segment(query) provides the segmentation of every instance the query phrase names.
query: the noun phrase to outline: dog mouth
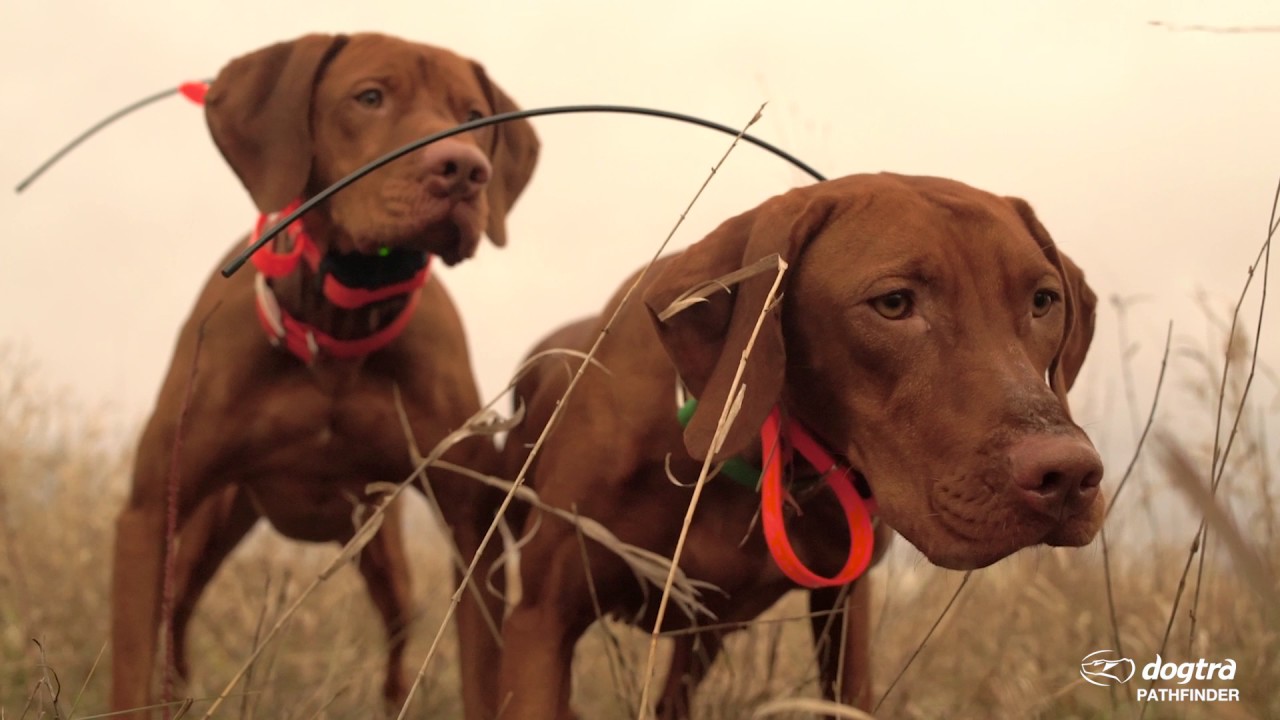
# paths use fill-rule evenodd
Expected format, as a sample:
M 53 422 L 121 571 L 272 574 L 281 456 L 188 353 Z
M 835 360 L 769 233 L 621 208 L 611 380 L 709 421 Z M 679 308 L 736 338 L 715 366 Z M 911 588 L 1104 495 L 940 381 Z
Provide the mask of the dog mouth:
M 873 483 L 865 472 L 846 455 L 841 459 L 850 470 L 850 475 L 859 496 L 871 503 L 870 507 L 878 518 L 890 528 L 900 534 L 936 566 L 954 570 L 970 570 L 988 566 L 1021 549 L 1025 545 L 1017 545 L 991 531 L 979 518 L 956 512 L 937 501 L 931 493 L 923 503 L 908 502 L 904 508 L 892 487 L 882 487 L 883 493 L 877 493 Z M 890 472 L 877 471 L 872 477 L 880 478 L 892 476 Z M 804 505 L 805 500 L 797 496 L 797 501 Z M 1041 542 L 1043 538 L 1037 538 L 1033 544 Z
M 934 565 L 953 570 L 971 570 L 989 566 L 1024 549 L 1042 545 L 1079 547 L 1087 544 L 1093 539 L 1101 519 L 1094 503 L 1066 506 L 1059 518 L 1049 517 L 1025 507 L 1012 492 L 1002 488 L 998 478 L 969 476 L 933 482 L 924 492 L 909 487 L 903 492 L 886 491 L 877 495 L 879 512 L 884 522 L 904 537 Z
M 1055 547 L 1082 547 L 1089 544 L 1098 533 L 1106 514 L 1106 502 L 1099 491 L 1088 504 L 1069 515 L 1060 523 L 1051 529 L 1042 542 L 1047 545 Z
M 449 266 L 453 266 L 472 256 L 478 243 L 465 239 L 470 236 L 457 223 L 449 222 L 441 222 L 427 228 L 423 235 L 429 239 L 423 243 L 423 249 L 438 256 Z
M 971 570 L 989 566 L 1025 548 L 1041 544 L 1050 530 L 1031 530 L 1021 527 L 1015 521 L 997 524 L 978 523 L 945 510 L 938 510 L 936 515 L 937 525 L 942 531 L 940 538 L 931 542 L 927 551 L 917 545 L 931 562 L 945 568 L 957 570 Z
M 383 206 L 389 221 L 377 232 L 364 234 L 355 242 L 357 251 L 366 254 L 377 254 L 386 248 L 415 250 L 434 254 L 450 266 L 472 257 L 478 247 L 483 228 L 481 208 L 478 196 L 467 198 L 441 198 L 424 194 L 411 201 L 399 200 L 389 201 Z

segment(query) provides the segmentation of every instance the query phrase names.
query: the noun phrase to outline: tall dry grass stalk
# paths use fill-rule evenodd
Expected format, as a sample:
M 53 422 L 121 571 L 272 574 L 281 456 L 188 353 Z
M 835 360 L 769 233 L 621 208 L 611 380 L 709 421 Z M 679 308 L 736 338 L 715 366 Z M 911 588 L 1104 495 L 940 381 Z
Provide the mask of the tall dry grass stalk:
M 720 451 L 730 427 L 739 411 L 747 390 L 742 381 L 750 355 L 762 326 L 778 295 L 787 266 L 786 262 L 776 254 L 762 260 L 747 272 L 732 273 L 733 279 L 728 276 L 710 281 L 701 288 L 693 289 L 659 314 L 659 319 L 664 320 L 701 299 L 699 291 L 706 292 L 706 288 L 727 291 L 731 283 L 743 280 L 760 271 L 775 270 L 774 280 L 759 311 L 731 382 L 729 394 L 721 411 L 714 434 L 693 489 L 673 554 L 673 561 L 660 598 L 643 675 L 638 711 L 638 720 L 643 720 L 652 715 L 649 696 L 658 655 L 658 644 L 678 566 L 701 494 L 710 476 L 714 458 Z

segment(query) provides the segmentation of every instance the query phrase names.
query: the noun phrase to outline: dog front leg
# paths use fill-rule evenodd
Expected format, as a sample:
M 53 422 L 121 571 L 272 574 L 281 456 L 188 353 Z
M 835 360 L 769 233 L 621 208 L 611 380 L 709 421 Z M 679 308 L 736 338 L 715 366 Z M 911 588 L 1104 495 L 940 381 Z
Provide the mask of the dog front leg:
M 157 414 L 148 425 L 139 445 L 130 495 L 117 517 L 112 576 L 112 684 L 111 707 L 114 712 L 137 710 L 152 702 L 151 684 L 156 663 L 161 595 L 165 569 L 167 512 L 170 508 L 169 482 L 178 482 L 175 536 L 181 538 L 186 520 L 203 499 L 223 486 L 206 482 L 219 446 L 202 442 L 203 438 L 188 438 L 175 478 L 171 468 L 174 428 Z M 144 710 L 122 716 L 131 720 L 143 720 L 153 713 Z M 177 591 L 178 574 L 188 574 L 184 568 L 183 573 L 175 572 L 174 585 Z
M 698 687 L 706 676 L 723 646 L 723 635 L 718 632 L 710 631 L 680 635 L 675 638 L 664 693 L 656 713 L 659 720 L 685 720 L 692 716 L 693 698 Z
M 844 666 L 842 676 L 841 701 L 865 711 L 871 711 L 871 670 L 870 666 L 871 594 L 872 583 L 870 578 L 864 577 L 855 582 L 846 600 Z
M 198 506 L 184 525 L 179 541 L 174 567 L 173 586 L 175 590 L 171 637 L 174 647 L 173 658 L 177 674 L 185 680 L 190 680 L 189 667 L 186 649 L 186 631 L 200 597 L 222 563 L 257 522 L 259 516 L 246 490 L 236 485 L 230 485 Z
M 575 716 L 570 709 L 572 661 L 576 637 L 564 623 L 561 609 L 544 603 L 527 603 L 522 600 L 504 623 L 502 664 L 498 702 L 503 720 L 574 720 Z
M 404 682 L 403 660 L 412 605 L 412 592 L 408 563 L 405 553 L 401 514 L 401 500 L 397 500 L 387 507 L 383 523 L 368 545 L 362 550 L 358 564 L 371 598 L 382 620 L 387 633 L 387 658 L 384 694 L 388 707 L 398 711 L 405 699 L 407 688 Z
M 834 614 L 842 589 L 838 587 L 817 589 L 810 592 L 811 626 L 819 668 L 819 681 L 825 699 L 836 700 L 837 682 L 839 687 L 839 701 L 866 711 L 870 711 L 870 670 L 869 647 L 870 619 L 870 580 L 864 577 L 853 582 L 844 594 L 843 613 Z
M 503 553 L 501 541 L 495 536 L 485 549 L 468 588 L 462 588 L 460 603 L 457 610 L 457 623 L 464 711 L 466 720 L 490 720 L 499 714 L 500 701 L 496 697 L 497 673 L 502 651 L 499 639 L 505 610 L 504 599 L 489 591 L 485 584 L 491 569 Z M 456 527 L 455 534 L 458 548 L 465 562 L 470 562 L 475 553 L 482 535 L 479 525 L 470 523 Z M 500 590 L 503 586 L 501 572 L 493 580 Z M 455 588 L 459 586 L 462 576 L 461 572 L 456 572 Z M 509 714 L 501 714 L 502 719 L 508 718 Z
M 572 720 L 576 717 L 570 709 L 573 655 L 577 640 L 595 619 L 579 542 L 571 527 L 543 516 L 538 529 L 521 554 L 522 597 L 503 624 L 501 668 L 497 700 L 502 720 Z M 605 568 L 601 562 L 590 561 L 597 588 L 611 588 L 621 573 L 616 568 Z M 536 514 L 526 521 L 526 533 L 539 524 Z
M 117 517 L 112 586 L 112 658 L 113 676 L 111 706 L 113 712 L 141 708 L 150 703 L 152 675 L 155 661 L 164 552 L 164 504 L 157 502 L 135 503 L 132 499 Z M 145 720 L 150 714 L 147 710 L 119 716 L 125 720 Z

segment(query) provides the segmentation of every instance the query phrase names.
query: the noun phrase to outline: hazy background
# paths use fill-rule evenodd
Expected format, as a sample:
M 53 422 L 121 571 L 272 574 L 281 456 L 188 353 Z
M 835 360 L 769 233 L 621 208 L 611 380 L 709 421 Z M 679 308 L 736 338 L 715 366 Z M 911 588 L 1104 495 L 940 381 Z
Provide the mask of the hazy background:
M 1176 345 L 1157 423 L 1207 468 L 1218 382 L 1223 336 L 1201 305 L 1226 316 L 1261 242 L 1280 167 L 1280 4 L 1255 1 L 765 2 L 746 1 L 330 2 L 0 0 L 0 181 L 9 188 L 70 138 L 112 110 L 182 81 L 210 77 L 232 57 L 309 32 L 385 31 L 473 56 L 524 107 L 577 103 L 649 104 L 738 126 L 769 101 L 756 131 L 831 176 L 881 170 L 942 175 L 1028 200 L 1101 297 L 1097 337 L 1071 403 L 1105 458 L 1110 493 L 1124 471 L 1153 391 L 1167 323 L 1176 320 Z M 201 110 L 176 97 L 134 115 L 79 149 L 22 196 L 0 191 L 0 543 L 0 636 L 0 712 L 20 713 L 48 662 L 71 689 L 91 677 L 84 707 L 104 707 L 107 679 L 95 660 L 108 635 L 108 563 L 103 562 L 128 474 L 120 440 L 132 441 L 156 394 L 178 328 L 216 260 L 255 220 L 253 205 L 211 144 Z M 1195 578 L 1186 585 L 1200 607 L 1195 631 L 1172 606 L 1199 510 L 1189 509 L 1157 445 L 1149 444 L 1109 526 L 1111 575 L 1098 542 L 1081 551 L 1029 551 L 977 575 L 887 708 L 892 717 L 1098 717 L 1122 714 L 1116 695 L 1081 683 L 1078 658 L 1122 636 L 1133 657 L 1152 659 L 1173 616 L 1176 649 L 1240 662 L 1241 716 L 1280 717 L 1273 606 L 1213 535 L 1203 595 Z M 564 322 L 598 310 L 607 295 L 654 251 L 729 140 L 711 131 L 647 118 L 568 116 L 534 120 L 544 151 L 533 181 L 508 222 L 511 245 L 435 275 L 449 286 L 466 322 L 481 390 L 491 397 L 537 338 Z M 354 572 L 341 573 L 300 611 L 262 679 L 262 717 L 301 717 L 343 695 L 330 717 L 365 717 L 378 702 L 382 639 Z M 332 559 L 334 549 L 282 542 L 261 527 L 260 544 L 232 556 L 192 622 L 196 698 L 221 688 L 255 641 L 254 624 Z M 1274 577 L 1280 543 L 1276 472 L 1278 324 L 1272 320 L 1261 334 L 1263 365 L 1221 494 Z M 904 663 L 960 579 L 932 569 L 903 542 L 898 548 L 877 570 L 875 661 L 881 689 Z M 808 179 L 758 148 L 740 145 L 676 237 L 673 250 L 696 240 L 723 219 Z M 803 623 L 790 623 L 792 653 L 773 663 L 777 624 L 756 626 L 725 657 L 771 661 L 762 675 L 725 662 L 702 702 L 728 716 L 760 698 L 812 693 L 778 689 L 774 669 L 811 674 Z M 409 650 L 415 667 L 447 601 L 446 563 L 421 501 L 414 500 L 409 544 L 421 617 Z M 604 677 L 602 641 L 584 651 L 588 666 L 578 685 L 584 717 L 621 717 L 618 688 Z M 456 662 L 435 665 L 431 706 L 457 709 Z M 64 387 L 64 404 L 5 375 L 35 366 L 42 384 Z M 1148 717 L 1216 717 L 1217 707 L 1179 704 Z M 1271 27 L 1269 32 L 1227 33 L 1188 29 L 1194 25 Z M 1125 353 L 1113 296 L 1128 302 Z M 1252 337 L 1259 292 L 1254 286 L 1245 318 Z M 1242 382 L 1238 371 L 1226 395 L 1233 410 Z M 802 613 L 796 596 L 777 613 Z M 106 424 L 105 444 L 91 431 Z
M 1204 348 L 1209 332 L 1196 293 L 1223 311 L 1236 296 L 1261 239 L 1280 165 L 1280 96 L 1275 85 L 1280 34 L 1179 31 L 1151 24 L 1280 25 L 1280 9 L 1267 2 L 672 2 L 614 3 L 566 0 L 533 3 L 165 2 L 97 3 L 1 1 L 0 76 L 7 111 L 0 114 L 0 177 L 11 187 L 70 137 L 125 103 L 185 80 L 211 77 L 231 57 L 308 32 L 382 31 L 451 48 L 476 59 L 524 107 L 574 103 L 650 104 L 738 126 L 769 101 L 756 131 L 831 176 L 877 170 L 943 175 L 1030 200 L 1061 246 L 1080 263 L 1103 301 L 1093 353 L 1074 398 L 1082 422 L 1105 450 L 1132 447 L 1131 414 L 1116 411 L 1121 392 L 1117 319 L 1108 297 L 1140 298 L 1128 313 L 1138 400 L 1148 402 L 1169 318 L 1182 345 Z M 81 148 L 23 195 L 0 193 L 0 341 L 16 345 L 54 383 L 106 411 L 130 437 L 152 403 L 178 328 L 215 260 L 254 220 L 252 204 L 211 143 L 200 110 L 176 97 L 131 117 Z M 487 243 L 471 263 L 439 272 L 464 314 L 482 392 L 495 394 L 533 341 L 560 323 L 596 310 L 620 281 L 652 253 L 729 139 L 699 128 L 646 118 L 570 116 L 534 120 L 544 146 L 540 166 L 509 222 L 510 247 L 500 252 Z M 807 179 L 758 148 L 741 146 L 675 239 L 675 248 L 694 241 L 723 219 Z M 1276 358 L 1276 343 L 1263 334 L 1263 357 Z

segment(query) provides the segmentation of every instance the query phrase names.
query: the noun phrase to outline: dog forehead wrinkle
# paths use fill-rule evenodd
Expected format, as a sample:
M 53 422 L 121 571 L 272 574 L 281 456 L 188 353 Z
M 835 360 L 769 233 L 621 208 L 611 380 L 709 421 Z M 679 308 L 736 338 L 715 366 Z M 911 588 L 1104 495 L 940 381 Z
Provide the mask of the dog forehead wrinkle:
M 846 270 L 842 282 L 820 284 L 820 292 L 830 295 L 830 303 L 848 304 L 868 299 L 866 295 L 874 283 L 886 277 L 910 279 L 924 285 L 937 282 L 944 269 L 944 261 L 937 249 L 937 244 L 924 240 L 937 232 L 919 221 L 918 214 L 909 211 L 897 214 L 892 204 L 881 204 L 874 213 L 842 213 L 831 221 L 826 230 L 807 247 L 798 262 L 808 266 L 808 273 L 827 273 L 832 266 Z M 807 274 L 797 267 L 795 274 Z M 873 198 L 867 206 L 876 204 Z
M 420 46 L 397 39 L 374 35 L 355 37 L 334 60 L 327 75 L 345 84 L 373 79 L 389 86 L 394 90 L 412 90 L 428 80 L 436 69 L 433 54 L 445 51 Z M 339 92 L 348 92 L 351 87 L 338 87 Z
M 1002 334 L 1021 335 L 1034 288 L 1047 276 L 1053 276 L 1053 267 L 1036 247 L 1029 234 L 1010 224 L 1012 217 L 1001 217 L 1001 212 L 982 207 L 962 222 L 952 222 L 949 241 L 942 249 L 956 292 L 949 298 L 949 302 L 967 307 L 956 307 L 968 318 Z

